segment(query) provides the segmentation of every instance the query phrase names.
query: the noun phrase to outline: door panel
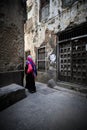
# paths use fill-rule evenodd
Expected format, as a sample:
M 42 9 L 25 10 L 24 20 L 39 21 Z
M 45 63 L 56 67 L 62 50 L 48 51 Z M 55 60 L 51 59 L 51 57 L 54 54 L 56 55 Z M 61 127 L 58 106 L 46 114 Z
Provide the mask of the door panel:
M 75 40 L 68 41 L 60 43 L 59 44 L 59 79 L 63 81 L 67 81 L 74 82 L 78 83 L 87 84 L 87 37 L 83 38 L 79 38 Z
M 83 83 L 87 83 L 86 79 L 87 81 L 87 38 L 83 38 L 85 39 L 79 39 L 75 41 L 73 41 L 72 54 L 72 80 L 78 82 L 79 84 L 79 82 Z
M 59 54 L 59 58 L 60 56 L 59 61 L 60 65 L 59 66 L 59 75 L 60 79 L 62 79 L 66 81 L 71 79 L 71 42 L 63 42 L 65 43 L 61 43 L 59 46 L 60 53 Z

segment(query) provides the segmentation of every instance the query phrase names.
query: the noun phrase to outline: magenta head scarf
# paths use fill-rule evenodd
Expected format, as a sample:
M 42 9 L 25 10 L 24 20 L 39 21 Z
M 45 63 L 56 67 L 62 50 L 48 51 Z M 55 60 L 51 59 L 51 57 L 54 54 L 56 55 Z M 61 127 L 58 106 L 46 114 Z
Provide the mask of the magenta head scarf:
M 32 59 L 32 56 L 30 54 L 27 58 L 26 64 L 32 63 L 30 64 L 34 65 L 35 65 L 35 64 Z
M 37 71 L 35 63 L 33 61 L 31 56 L 29 55 L 27 58 L 26 64 L 28 65 L 31 64 L 33 69 L 33 73 L 36 78 L 37 72 Z

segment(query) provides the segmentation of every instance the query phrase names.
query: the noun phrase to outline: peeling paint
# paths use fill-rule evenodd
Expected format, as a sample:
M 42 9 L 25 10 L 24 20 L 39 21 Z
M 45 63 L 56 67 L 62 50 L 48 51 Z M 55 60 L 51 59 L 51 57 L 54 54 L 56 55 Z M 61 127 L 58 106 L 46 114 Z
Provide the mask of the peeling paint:
M 34 51 L 34 48 L 38 48 L 45 43 L 46 43 L 46 47 L 47 55 L 48 58 L 50 54 L 51 55 L 54 50 L 56 46 L 57 40 L 56 33 L 64 30 L 68 27 L 70 26 L 74 26 L 87 21 L 87 2 L 85 1 L 86 2 L 77 1 L 73 3 L 69 6 L 67 6 L 63 7 L 63 5 L 62 0 L 50 0 L 49 7 L 49 16 L 44 20 L 39 21 L 40 17 L 40 1 L 38 0 L 31 0 L 32 3 L 32 8 L 30 12 L 28 14 L 28 20 L 31 19 L 32 19 L 32 22 L 28 25 L 27 25 L 27 29 L 25 31 L 25 50 L 27 50 L 27 48 L 33 49 Z M 31 33 L 30 30 L 33 30 L 33 33 Z M 35 57 L 35 55 L 33 52 L 33 57 Z M 26 0 L 29 1 L 31 1 L 30 0 Z M 50 67 L 51 66 L 47 67 L 50 68 Z M 25 23 L 27 24 L 27 22 Z M 29 31 L 27 31 L 28 29 Z

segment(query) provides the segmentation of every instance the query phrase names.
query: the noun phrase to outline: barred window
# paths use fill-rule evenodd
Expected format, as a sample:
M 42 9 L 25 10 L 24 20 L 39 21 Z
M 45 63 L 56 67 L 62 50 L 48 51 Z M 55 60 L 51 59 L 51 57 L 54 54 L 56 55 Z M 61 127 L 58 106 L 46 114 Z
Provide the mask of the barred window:
M 43 20 L 48 17 L 49 13 L 49 5 L 47 5 L 41 9 L 41 19 Z
M 63 7 L 71 6 L 69 5 L 71 5 L 78 0 L 62 0 L 63 5 L 62 3 Z
M 72 27 L 72 30 L 70 29 L 69 28 L 67 32 L 67 30 L 62 33 L 59 34 L 59 39 L 60 41 L 68 39 L 75 37 L 81 36 L 82 35 L 86 35 L 87 33 L 87 21 L 84 25 L 84 23 L 80 25 L 79 25 L 76 27 Z
M 49 13 L 49 0 L 41 0 L 40 3 L 40 21 L 43 20 L 44 20 L 48 17 Z
M 37 62 L 38 66 L 38 70 L 45 70 L 45 47 L 41 47 L 43 48 L 39 48 L 38 51 L 38 57 Z

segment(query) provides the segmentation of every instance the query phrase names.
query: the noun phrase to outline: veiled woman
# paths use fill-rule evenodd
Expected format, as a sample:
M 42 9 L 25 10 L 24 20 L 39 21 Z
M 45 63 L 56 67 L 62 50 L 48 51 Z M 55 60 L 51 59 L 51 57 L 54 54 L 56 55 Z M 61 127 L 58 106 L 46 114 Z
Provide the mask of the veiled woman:
M 25 69 L 26 77 L 26 84 L 25 89 L 26 87 L 29 91 L 29 92 L 33 93 L 36 92 L 35 79 L 35 78 L 37 75 L 36 65 L 35 64 L 33 60 L 32 59 L 31 55 L 30 54 L 27 58 Z

